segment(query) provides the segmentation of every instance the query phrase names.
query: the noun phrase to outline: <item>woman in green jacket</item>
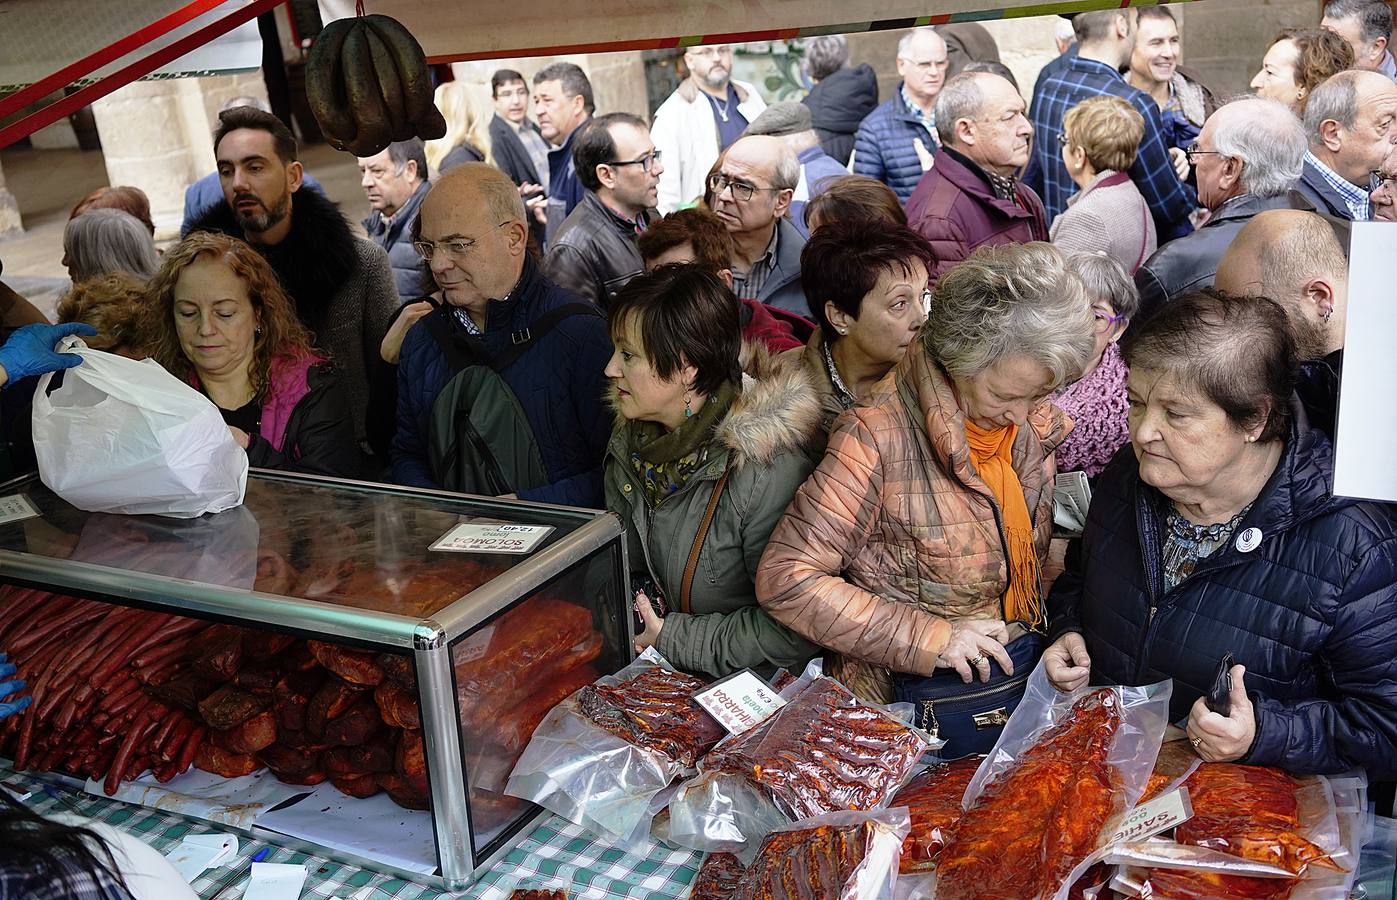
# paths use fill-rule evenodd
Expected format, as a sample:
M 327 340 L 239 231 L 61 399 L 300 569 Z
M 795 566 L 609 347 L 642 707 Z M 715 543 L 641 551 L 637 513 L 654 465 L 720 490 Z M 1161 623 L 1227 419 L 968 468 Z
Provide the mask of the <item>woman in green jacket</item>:
M 818 649 L 769 617 L 756 603 L 754 584 L 757 565 L 772 530 L 813 465 L 805 449 L 819 422 L 819 400 L 803 366 L 782 364 L 741 345 L 739 303 L 719 278 L 694 265 L 675 265 L 633 279 L 613 300 L 608 317 L 615 351 L 605 372 L 612 381 L 611 401 L 619 417 L 607 450 L 604 478 L 607 506 L 627 524 L 633 580 L 651 589 L 638 592 L 637 608 L 646 626 L 636 642 L 637 651 L 652 645 L 677 668 L 719 678 L 748 667 L 767 675 L 779 667 L 800 668 Z M 740 358 L 750 357 L 746 375 Z

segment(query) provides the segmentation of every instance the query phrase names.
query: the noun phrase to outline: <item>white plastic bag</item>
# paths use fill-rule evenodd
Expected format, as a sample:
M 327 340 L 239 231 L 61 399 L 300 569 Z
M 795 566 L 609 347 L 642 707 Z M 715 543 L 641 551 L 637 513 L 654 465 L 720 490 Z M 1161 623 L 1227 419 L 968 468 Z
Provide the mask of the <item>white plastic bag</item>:
M 89 348 L 72 336 L 59 343 L 56 351 L 78 353 L 85 362 L 64 372 L 62 386 L 48 394 L 52 373 L 41 376 L 33 400 L 33 440 L 41 480 L 64 500 L 85 511 L 191 518 L 239 506 L 243 501 L 248 468 L 247 453 L 237 445 L 215 404 L 149 359 L 140 362 Z

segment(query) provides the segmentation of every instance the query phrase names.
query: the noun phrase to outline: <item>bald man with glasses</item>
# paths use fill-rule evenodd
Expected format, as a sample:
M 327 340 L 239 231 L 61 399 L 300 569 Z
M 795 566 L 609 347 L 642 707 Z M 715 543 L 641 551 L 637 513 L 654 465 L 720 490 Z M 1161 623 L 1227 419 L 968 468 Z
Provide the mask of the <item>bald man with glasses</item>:
M 596 307 L 548 280 L 528 250 L 528 216 L 517 188 L 504 172 L 483 163 L 466 163 L 440 176 L 422 201 L 413 244 L 429 266 L 437 290 L 430 297 L 434 309 L 414 324 L 403 339 L 398 373 L 397 429 L 391 445 L 392 476 L 395 483 L 469 493 L 516 496 L 526 500 L 596 508 L 602 504 L 601 465 L 612 422 L 602 400 L 607 381 L 603 373 L 612 352 L 605 321 Z
M 740 299 L 755 300 L 809 319 L 810 313 L 800 276 L 800 255 L 806 241 L 786 216 L 799 181 L 800 165 L 796 155 L 782 139 L 763 134 L 740 138 L 725 154 L 720 169 L 711 176 L 707 186 L 712 193 L 712 208 L 734 240 L 733 290 Z

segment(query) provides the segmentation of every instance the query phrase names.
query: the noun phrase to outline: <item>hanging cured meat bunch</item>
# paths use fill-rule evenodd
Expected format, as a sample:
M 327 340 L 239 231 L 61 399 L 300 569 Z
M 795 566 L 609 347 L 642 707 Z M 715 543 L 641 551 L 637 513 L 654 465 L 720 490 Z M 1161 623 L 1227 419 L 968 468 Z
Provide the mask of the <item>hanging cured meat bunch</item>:
M 332 146 L 364 158 L 379 153 L 391 143 L 418 137 L 428 140 L 445 136 L 446 122 L 434 103 L 433 90 L 422 47 L 398 21 L 383 15 L 363 15 L 335 20 L 324 27 L 313 43 L 305 69 L 306 96 L 318 124 Z
M 942 852 L 938 861 L 938 900 L 1032 900 L 1053 895 L 1075 866 L 1093 850 L 1108 819 L 1124 809 L 1125 795 L 1119 788 L 1119 775 L 1107 760 L 1121 720 L 1120 698 L 1110 687 L 1089 692 L 1075 703 L 1070 712 L 1041 735 L 1014 765 L 991 781 L 963 817 L 949 845 Z

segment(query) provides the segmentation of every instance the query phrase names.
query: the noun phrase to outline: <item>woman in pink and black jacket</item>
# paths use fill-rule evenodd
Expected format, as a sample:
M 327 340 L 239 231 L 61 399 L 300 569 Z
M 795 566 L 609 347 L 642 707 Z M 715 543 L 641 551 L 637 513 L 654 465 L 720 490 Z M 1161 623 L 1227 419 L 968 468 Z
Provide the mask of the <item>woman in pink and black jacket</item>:
M 219 233 L 199 232 L 188 237 L 164 256 L 161 268 L 150 284 L 145 333 L 152 358 L 198 389 L 219 407 L 236 441 L 247 450 L 251 466 L 347 477 L 358 476 L 364 466 L 347 400 L 329 361 L 312 346 L 312 335 L 298 319 L 294 307 L 266 260 L 243 241 Z

